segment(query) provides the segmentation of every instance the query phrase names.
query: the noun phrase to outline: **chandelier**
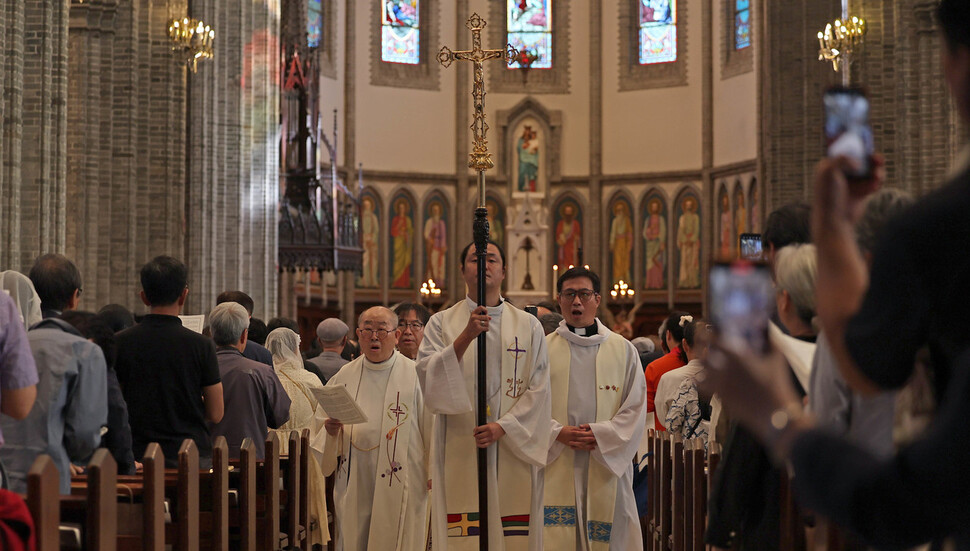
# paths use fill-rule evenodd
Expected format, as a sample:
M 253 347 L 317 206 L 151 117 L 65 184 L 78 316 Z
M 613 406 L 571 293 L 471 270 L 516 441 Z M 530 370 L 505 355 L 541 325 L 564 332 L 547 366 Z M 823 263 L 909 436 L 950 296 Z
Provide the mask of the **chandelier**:
M 832 62 L 834 71 L 838 72 L 840 59 L 848 59 L 847 55 L 851 53 L 854 48 L 862 43 L 864 37 L 867 32 L 867 25 L 864 19 L 853 16 L 844 21 L 837 19 L 832 23 L 828 23 L 823 31 L 817 34 L 820 46 L 819 53 L 819 60 Z
M 213 57 L 214 30 L 202 21 L 185 17 L 181 20 L 173 20 L 169 22 L 168 34 L 173 44 L 171 49 L 182 54 L 182 61 L 191 68 L 194 74 L 197 70 L 197 62 L 201 59 L 209 59 Z

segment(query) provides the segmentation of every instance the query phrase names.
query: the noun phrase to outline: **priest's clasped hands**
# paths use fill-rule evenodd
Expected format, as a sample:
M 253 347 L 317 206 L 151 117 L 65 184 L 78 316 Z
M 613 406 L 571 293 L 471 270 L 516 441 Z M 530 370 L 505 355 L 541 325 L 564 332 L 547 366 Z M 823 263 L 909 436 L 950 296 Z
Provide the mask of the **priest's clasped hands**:
M 575 450 L 583 450 L 590 451 L 596 448 L 596 439 L 588 424 L 583 424 L 579 426 L 563 426 L 556 440 Z

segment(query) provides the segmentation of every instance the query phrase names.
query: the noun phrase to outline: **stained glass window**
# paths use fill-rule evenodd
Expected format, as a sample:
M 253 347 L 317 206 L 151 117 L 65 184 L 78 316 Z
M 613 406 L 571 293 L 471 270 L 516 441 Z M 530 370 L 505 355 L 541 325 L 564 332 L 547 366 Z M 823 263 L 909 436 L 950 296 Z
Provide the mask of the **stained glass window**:
M 513 69 L 523 67 L 523 61 L 530 60 L 532 65 L 527 64 L 531 68 L 543 68 L 547 69 L 552 67 L 552 41 L 551 0 L 507 0 L 507 19 L 508 41 L 520 54 L 519 58 L 509 66 Z
M 751 46 L 750 0 L 735 0 L 735 17 L 734 22 L 735 37 L 734 41 L 735 49 L 739 50 Z
M 316 48 L 320 45 L 322 34 L 322 17 L 321 0 L 308 0 L 307 5 L 307 40 L 309 48 Z
M 409 64 L 418 64 L 420 60 L 419 0 L 382 0 L 382 60 L 386 62 Z
M 639 34 L 639 64 L 663 63 L 677 61 L 677 33 L 676 0 L 638 0 Z

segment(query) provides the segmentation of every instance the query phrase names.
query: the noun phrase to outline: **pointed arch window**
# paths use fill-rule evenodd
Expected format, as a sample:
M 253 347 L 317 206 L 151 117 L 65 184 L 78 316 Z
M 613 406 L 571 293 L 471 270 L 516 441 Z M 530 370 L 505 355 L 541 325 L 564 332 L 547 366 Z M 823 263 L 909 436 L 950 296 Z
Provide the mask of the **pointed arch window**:
M 751 41 L 750 0 L 734 0 L 734 50 L 740 50 L 751 46 Z
M 382 37 L 382 61 L 386 62 L 416 65 L 421 62 L 420 49 L 420 31 L 419 24 L 420 0 L 382 0 L 381 5 Z
M 550 69 L 553 65 L 553 53 L 552 0 L 507 0 L 506 14 L 507 36 L 507 42 L 520 52 L 520 60 L 526 55 L 531 61 L 530 68 L 539 69 Z M 522 68 L 522 64 L 519 59 L 509 65 L 510 69 Z
M 307 44 L 309 48 L 317 48 L 320 46 L 323 29 L 323 17 L 321 0 L 308 0 L 307 5 Z
M 639 30 L 639 63 L 643 65 L 673 62 L 677 60 L 677 0 L 639 0 L 638 4 Z

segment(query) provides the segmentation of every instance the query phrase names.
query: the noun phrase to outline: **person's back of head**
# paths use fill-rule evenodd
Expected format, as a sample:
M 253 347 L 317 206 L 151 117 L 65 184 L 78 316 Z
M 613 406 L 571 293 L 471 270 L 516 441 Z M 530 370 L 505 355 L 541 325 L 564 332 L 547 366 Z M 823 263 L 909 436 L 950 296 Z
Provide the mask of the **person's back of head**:
M 184 263 L 172 257 L 163 255 L 156 257 L 142 267 L 140 277 L 144 295 L 143 299 L 150 307 L 160 307 L 173 305 L 179 300 L 187 289 L 187 282 L 188 270 Z
M 209 312 L 209 325 L 213 341 L 219 346 L 234 346 L 238 345 L 249 326 L 249 314 L 242 305 L 233 301 L 219 304 Z
M 266 324 L 260 319 L 254 317 L 250 319 L 248 339 L 258 344 L 265 346 L 265 342 L 269 332 Z
M 302 357 L 299 350 L 301 340 L 299 334 L 286 327 L 280 327 L 271 331 L 266 339 L 266 348 L 273 354 L 274 368 L 279 369 L 282 365 L 287 364 L 293 367 L 303 368 Z
M 271 319 L 267 323 L 267 331 L 271 332 L 281 327 L 289 329 L 298 334 L 300 333 L 299 326 L 296 320 L 283 317 L 276 317 Z
M 17 307 L 20 317 L 26 329 L 42 320 L 41 300 L 31 281 L 27 276 L 12 270 L 0 272 L 0 289 L 10 296 Z
M 910 193 L 899 189 L 883 188 L 870 196 L 866 201 L 864 211 L 856 226 L 857 243 L 864 254 L 869 255 L 873 252 L 877 242 L 887 222 L 909 208 L 916 201 Z
M 549 335 L 557 329 L 564 317 L 557 312 L 554 311 L 550 313 L 543 314 L 538 318 L 545 334 L 545 335 Z
M 320 322 L 316 329 L 316 333 L 325 351 L 339 351 L 343 349 L 345 344 L 344 338 L 348 335 L 349 329 L 347 325 L 341 320 L 337 318 L 329 318 Z
M 74 327 L 87 339 L 100 347 L 103 353 L 108 370 L 114 368 L 118 355 L 118 350 L 115 338 L 115 332 L 112 328 L 108 319 L 101 314 L 83 311 L 70 311 L 65 313 L 59 318 Z
M 36 260 L 28 275 L 41 300 L 42 309 L 63 311 L 74 307 L 78 296 L 80 295 L 82 283 L 80 273 L 75 265 L 65 256 L 58 254 L 46 254 Z
M 116 333 L 134 326 L 135 322 L 133 314 L 125 307 L 119 304 L 109 304 L 100 309 L 98 314 L 111 328 Z
M 255 304 L 253 299 L 247 294 L 241 291 L 236 290 L 232 291 L 224 291 L 217 296 L 216 303 L 217 305 L 229 302 L 237 303 L 243 306 L 250 317 L 253 315 Z
M 775 251 L 793 243 L 811 243 L 811 232 L 810 221 L 811 207 L 802 201 L 785 205 L 773 211 L 768 215 L 762 235 L 762 240 L 765 249 Z
M 815 284 L 817 277 L 817 258 L 815 246 L 811 244 L 793 244 L 780 249 L 777 253 L 775 259 L 775 282 L 778 290 L 786 292 L 790 297 L 796 309 L 799 319 L 810 327 L 816 312 Z

